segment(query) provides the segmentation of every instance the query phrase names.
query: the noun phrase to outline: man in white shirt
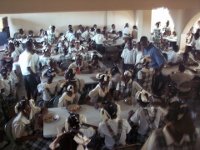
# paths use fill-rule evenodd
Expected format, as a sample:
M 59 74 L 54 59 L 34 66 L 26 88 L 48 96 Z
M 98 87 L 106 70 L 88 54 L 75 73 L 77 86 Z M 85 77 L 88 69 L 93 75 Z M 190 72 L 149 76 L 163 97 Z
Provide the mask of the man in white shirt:
M 101 30 L 99 29 L 96 30 L 96 35 L 92 38 L 93 42 L 94 40 L 96 44 L 96 50 L 97 50 L 102 53 L 106 52 L 105 51 L 105 47 L 103 45 L 105 40 L 106 40 L 103 34 L 101 34 Z
M 35 72 L 34 72 L 32 67 L 33 65 L 32 57 L 33 45 L 31 41 L 27 41 L 26 44 L 26 49 L 19 57 L 19 65 L 21 69 L 22 74 L 24 79 L 24 82 L 27 94 L 27 98 L 30 99 L 31 97 L 35 99 L 36 99 L 37 95 L 37 82 L 35 76 Z
M 127 48 L 125 48 L 122 52 L 121 57 L 123 60 L 123 70 L 135 69 L 134 68 L 134 67 L 136 60 L 136 53 L 135 49 L 133 49 L 132 43 L 130 38 L 127 42 Z

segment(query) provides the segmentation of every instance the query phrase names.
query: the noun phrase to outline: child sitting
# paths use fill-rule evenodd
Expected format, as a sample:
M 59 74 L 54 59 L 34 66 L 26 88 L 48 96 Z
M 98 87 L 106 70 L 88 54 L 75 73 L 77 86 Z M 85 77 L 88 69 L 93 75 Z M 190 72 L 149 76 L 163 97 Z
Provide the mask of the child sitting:
M 69 84 L 66 89 L 66 90 L 59 99 L 58 106 L 59 107 L 67 107 L 71 104 L 78 104 L 79 99 L 80 97 L 75 93 L 74 86 Z
M 103 102 L 102 101 L 106 98 L 107 95 L 108 97 L 109 91 L 109 87 L 108 85 L 110 80 L 110 76 L 109 76 L 106 74 L 100 74 L 100 73 L 96 75 L 96 77 L 99 81 L 99 85 L 98 83 L 95 88 L 89 92 L 90 101 L 94 106 L 95 104 L 95 108 L 98 108 L 99 107 L 97 103 L 99 101 Z
M 56 75 L 54 71 L 50 68 L 51 69 L 48 69 L 46 73 L 47 81 L 47 82 L 39 84 L 38 87 L 38 92 L 41 93 L 42 93 L 42 98 L 43 102 L 42 106 L 44 107 L 48 107 L 49 105 L 50 100 L 56 96 L 57 95 L 58 87 L 59 87 L 58 82 L 53 82 L 53 80 L 55 76 Z
M 88 139 L 94 135 L 94 133 L 95 133 L 93 128 L 90 128 L 82 130 L 81 128 L 81 124 L 82 120 L 81 119 L 81 115 L 73 113 L 70 113 L 70 115 L 66 121 L 65 128 L 65 132 L 58 135 L 56 139 L 51 143 L 49 147 L 50 147 L 51 150 L 56 150 L 54 149 L 63 150 L 85 150 L 87 149 L 87 145 L 90 141 L 90 139 Z M 85 130 L 89 131 L 87 133 L 91 132 L 89 136 L 86 136 L 84 130 Z
M 138 136 L 137 138 L 138 142 L 143 143 L 144 143 L 146 138 L 147 138 L 149 133 L 155 128 L 154 122 L 155 118 L 155 114 L 154 110 L 150 107 L 149 108 L 150 100 L 150 96 L 151 96 L 147 91 L 143 90 L 141 90 L 136 93 L 135 97 L 140 107 L 136 110 L 136 111 L 130 118 L 131 124 L 138 125 Z
M 33 123 L 38 119 L 36 114 L 40 112 L 44 113 L 47 111 L 42 110 L 34 104 L 34 100 L 29 100 L 31 101 L 25 100 L 21 100 L 16 104 L 15 109 L 17 115 L 14 119 L 12 123 L 12 135 L 16 141 L 20 142 L 20 149 L 24 150 L 29 149 L 41 149 L 48 148 L 49 144 L 49 141 L 45 139 L 40 135 L 41 133 L 36 134 L 36 132 L 35 127 Z
M 116 97 L 118 97 L 118 101 L 120 99 L 125 99 L 125 102 L 129 102 L 127 101 L 131 102 L 131 101 L 130 97 L 131 99 L 132 84 L 132 72 L 128 70 L 127 69 L 124 73 L 124 76 L 123 76 L 121 81 L 118 82 L 116 89 Z

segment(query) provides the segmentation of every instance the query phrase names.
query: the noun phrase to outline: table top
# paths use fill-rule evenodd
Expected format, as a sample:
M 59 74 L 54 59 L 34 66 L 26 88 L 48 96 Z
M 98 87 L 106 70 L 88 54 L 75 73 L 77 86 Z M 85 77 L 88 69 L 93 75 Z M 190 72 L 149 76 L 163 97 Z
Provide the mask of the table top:
M 53 122 L 49 123 L 44 122 L 43 125 L 43 136 L 47 138 L 55 137 L 58 133 L 58 128 L 59 130 L 63 128 L 65 124 L 65 120 L 68 118 L 69 114 L 66 108 L 62 107 L 60 108 L 50 108 L 47 110 L 51 113 L 59 115 L 59 119 Z
M 59 120 L 49 123 L 45 123 L 44 121 L 43 130 L 43 136 L 48 138 L 53 137 L 54 137 L 58 134 L 58 130 L 60 130 L 64 127 L 65 121 L 69 115 L 69 114 L 66 108 L 60 107 L 62 108 L 48 108 L 49 112 L 56 114 L 58 114 L 60 118 L 59 119 Z M 76 113 L 81 114 L 82 114 L 86 117 L 87 121 L 87 123 L 98 127 L 98 126 L 101 121 L 99 110 L 100 109 L 96 109 L 92 106 L 86 105 L 81 105 L 81 107 L 79 111 Z M 116 102 L 121 106 L 121 113 L 120 118 L 122 118 L 127 119 L 128 115 L 128 113 L 130 110 L 134 110 L 137 109 L 132 106 L 133 105 L 128 105 L 123 102 L 124 101 L 118 101 L 120 102 Z
M 98 83 L 98 80 L 96 78 L 96 73 L 93 73 L 89 74 L 76 74 L 76 76 L 74 76 L 80 80 L 84 80 L 84 83 L 87 84 L 94 84 Z M 53 80 L 53 82 L 63 82 L 65 80 L 64 76 L 56 76 Z M 42 82 L 46 82 L 47 81 L 46 78 L 42 78 L 41 80 Z

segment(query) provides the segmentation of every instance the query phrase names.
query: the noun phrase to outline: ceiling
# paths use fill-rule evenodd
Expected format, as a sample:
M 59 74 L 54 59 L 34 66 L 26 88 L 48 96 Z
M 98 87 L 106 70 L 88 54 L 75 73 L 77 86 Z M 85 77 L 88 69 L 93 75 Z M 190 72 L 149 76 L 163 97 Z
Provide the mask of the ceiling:
M 111 10 L 142 10 L 155 8 L 160 7 L 167 7 L 171 9 L 195 9 L 200 8 L 200 0 L 39 0 L 1 0 L 0 8 L 0 12 L 1 14 L 14 13 L 21 13 L 42 12 L 53 12 L 74 11 L 92 11 Z

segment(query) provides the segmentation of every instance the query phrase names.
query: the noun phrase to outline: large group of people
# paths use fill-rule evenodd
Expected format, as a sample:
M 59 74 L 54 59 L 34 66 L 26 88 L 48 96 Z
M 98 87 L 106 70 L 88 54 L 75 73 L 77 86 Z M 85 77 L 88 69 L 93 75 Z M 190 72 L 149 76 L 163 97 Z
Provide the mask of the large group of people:
M 195 55 L 198 50 L 198 39 L 197 37 L 200 33 L 198 29 L 194 36 L 194 44 L 187 46 L 184 53 L 177 53 L 177 47 L 172 44 L 173 40 L 167 40 L 166 36 L 171 36 L 171 32 L 169 26 L 168 20 L 162 36 L 159 28 L 160 22 L 156 23 L 157 28 L 153 32 L 153 42 L 150 42 L 146 36 L 142 36 L 139 40 L 137 33 L 137 26 L 134 25 L 132 31 L 127 22 L 121 32 L 116 30 L 115 24 L 112 24 L 109 30 L 105 25 L 102 30 L 96 24 L 91 27 L 79 25 L 77 30 L 70 24 L 66 32 L 58 34 L 54 25 L 50 26 L 48 30 L 41 29 L 36 37 L 31 29 L 26 35 L 22 28 L 10 38 L 6 49 L 1 60 L 0 67 L 0 132 L 4 135 L 3 126 L 10 120 L 12 120 L 12 135 L 18 146 L 22 149 L 50 149 L 54 150 L 58 149 L 79 150 L 89 149 L 94 150 L 110 150 L 130 144 L 136 148 L 145 150 L 168 149 L 198 149 L 198 136 L 195 129 L 194 120 L 194 112 L 189 108 L 188 100 L 194 99 L 198 99 L 200 95 L 200 79 L 198 75 L 199 71 L 192 68 L 199 66 L 199 58 Z M 51 138 L 47 139 L 42 136 L 43 123 L 45 117 L 48 113 L 48 109 L 53 107 L 65 107 L 69 110 L 69 117 L 68 117 L 62 130 L 54 139 Z M 77 113 L 82 104 L 94 106 L 100 113 L 101 121 L 98 126 L 86 125 L 87 116 Z M 116 49 L 119 54 L 117 62 L 109 62 L 103 57 L 107 55 L 106 44 L 110 39 L 113 43 L 120 42 Z M 122 101 L 126 104 L 133 105 L 136 111 L 130 111 L 126 118 L 120 118 L 121 109 L 117 101 Z M 94 83 L 88 85 L 85 80 L 78 78 L 82 74 L 95 74 L 94 78 Z M 166 74 L 163 72 L 173 67 L 178 68 L 176 72 Z M 0 137 L 0 146 L 6 143 L 6 136 Z M 69 106 L 75 106 L 70 111 Z M 177 36 L 174 31 L 173 36 Z

